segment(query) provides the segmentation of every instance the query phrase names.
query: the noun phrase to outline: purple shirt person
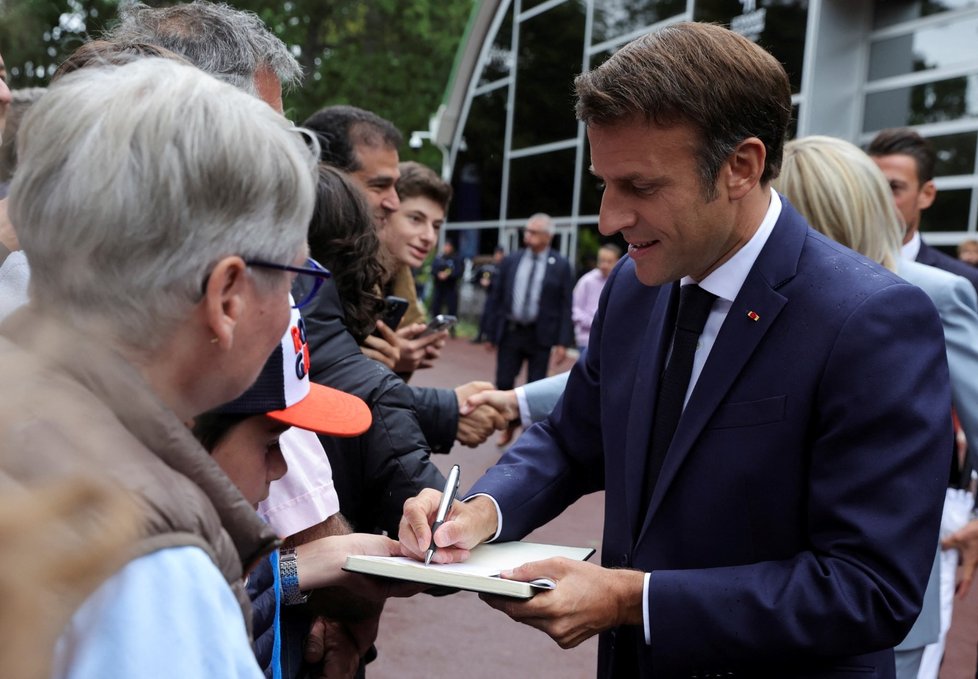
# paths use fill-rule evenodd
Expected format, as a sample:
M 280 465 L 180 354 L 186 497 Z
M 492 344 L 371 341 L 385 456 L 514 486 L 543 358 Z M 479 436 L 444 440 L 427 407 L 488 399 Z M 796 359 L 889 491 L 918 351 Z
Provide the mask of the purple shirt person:
M 598 250 L 596 267 L 582 276 L 574 287 L 572 302 L 572 320 L 574 325 L 575 337 L 578 348 L 582 350 L 587 346 L 593 317 L 597 309 L 600 296 L 608 276 L 621 256 L 621 250 L 618 246 L 609 243 L 604 245 Z

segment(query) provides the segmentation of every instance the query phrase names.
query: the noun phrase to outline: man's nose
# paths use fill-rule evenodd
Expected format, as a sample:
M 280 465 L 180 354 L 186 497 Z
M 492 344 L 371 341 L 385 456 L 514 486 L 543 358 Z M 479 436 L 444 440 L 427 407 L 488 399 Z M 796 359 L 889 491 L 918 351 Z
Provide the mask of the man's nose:
M 384 192 L 381 202 L 381 206 L 389 213 L 395 212 L 399 209 L 400 205 L 399 197 L 395 189 L 393 187 Z
M 599 232 L 605 236 L 611 236 L 630 226 L 634 226 L 636 219 L 636 213 L 614 198 L 607 189 L 602 197 L 599 216 Z

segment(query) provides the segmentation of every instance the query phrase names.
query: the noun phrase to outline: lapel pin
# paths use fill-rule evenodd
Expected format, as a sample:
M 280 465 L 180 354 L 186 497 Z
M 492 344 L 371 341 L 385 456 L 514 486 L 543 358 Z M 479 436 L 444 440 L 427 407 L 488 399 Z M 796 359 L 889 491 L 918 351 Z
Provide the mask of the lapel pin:
M 759 316 L 756 312 L 752 311 L 748 311 L 747 314 L 748 318 L 749 318 L 753 321 L 758 321 L 760 317 Z

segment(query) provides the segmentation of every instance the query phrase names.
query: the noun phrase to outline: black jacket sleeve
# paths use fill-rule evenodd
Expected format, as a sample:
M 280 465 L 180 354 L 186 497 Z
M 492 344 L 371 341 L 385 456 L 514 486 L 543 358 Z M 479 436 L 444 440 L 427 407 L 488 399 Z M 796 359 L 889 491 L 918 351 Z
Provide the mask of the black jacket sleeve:
M 364 400 L 371 409 L 373 421 L 369 430 L 361 436 L 345 439 L 326 436 L 320 437 L 329 458 L 342 512 L 357 531 L 374 532 L 384 530 L 396 537 L 404 501 L 427 487 L 442 488 L 445 479 L 429 458 L 430 451 L 415 412 L 414 397 L 411 388 L 386 367 L 364 355 L 343 323 L 342 307 L 334 283 L 327 281 L 312 302 L 302 309 L 310 353 L 310 377 L 314 382 L 356 395 Z
M 458 400 L 454 390 L 441 388 L 411 386 L 414 398 L 416 415 L 423 433 L 430 446 L 432 452 L 438 454 L 446 454 L 450 452 L 457 434 L 459 414 L 458 409 Z

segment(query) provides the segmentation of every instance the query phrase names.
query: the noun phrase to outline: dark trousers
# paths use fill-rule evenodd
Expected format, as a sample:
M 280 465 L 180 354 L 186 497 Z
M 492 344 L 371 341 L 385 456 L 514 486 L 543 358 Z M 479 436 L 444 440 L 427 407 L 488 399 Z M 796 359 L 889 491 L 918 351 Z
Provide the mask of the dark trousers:
M 538 344 L 536 337 L 536 325 L 508 322 L 497 350 L 496 388 L 502 390 L 513 389 L 515 380 L 521 369 L 524 361 L 527 361 L 527 382 L 536 381 L 547 376 L 551 347 Z
M 448 287 L 435 283 L 434 286 L 430 315 L 433 317 L 441 313 L 443 308 L 447 307 L 447 314 L 457 316 L 458 302 L 459 296 L 457 286 L 453 285 Z

